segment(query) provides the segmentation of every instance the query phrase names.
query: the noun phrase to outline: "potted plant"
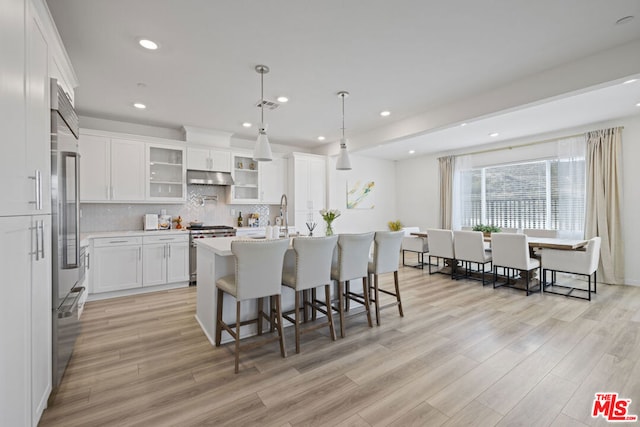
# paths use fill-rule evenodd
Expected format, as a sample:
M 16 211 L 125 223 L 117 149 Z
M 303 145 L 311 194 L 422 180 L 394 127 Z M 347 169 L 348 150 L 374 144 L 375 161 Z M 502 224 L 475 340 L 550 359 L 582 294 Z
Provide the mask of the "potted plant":
M 402 229 L 402 225 L 399 219 L 395 221 L 389 221 L 388 223 L 388 227 L 390 231 L 399 231 Z
M 474 231 L 481 231 L 487 237 L 488 237 L 494 232 L 500 232 L 501 230 L 500 228 L 496 226 L 490 225 L 477 224 L 471 229 Z

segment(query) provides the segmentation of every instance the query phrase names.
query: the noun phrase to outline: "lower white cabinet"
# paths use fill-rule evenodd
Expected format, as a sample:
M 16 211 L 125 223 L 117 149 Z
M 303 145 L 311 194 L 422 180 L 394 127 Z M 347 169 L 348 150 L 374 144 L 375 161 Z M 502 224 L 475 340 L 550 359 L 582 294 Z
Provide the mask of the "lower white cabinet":
M 171 236 L 147 236 L 143 237 L 143 286 L 151 286 L 185 281 L 189 281 L 189 251 L 188 236 L 173 235 Z
M 142 265 L 142 237 L 115 237 L 111 238 L 99 238 L 93 239 L 92 260 L 92 292 L 96 293 L 122 290 L 142 287 Z

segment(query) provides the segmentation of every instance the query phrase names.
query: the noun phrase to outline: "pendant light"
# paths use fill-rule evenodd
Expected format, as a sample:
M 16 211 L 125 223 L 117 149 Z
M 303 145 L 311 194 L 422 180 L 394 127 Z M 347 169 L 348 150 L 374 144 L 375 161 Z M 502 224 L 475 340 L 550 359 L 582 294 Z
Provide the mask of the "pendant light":
M 341 98 L 342 102 L 342 137 L 340 141 L 340 149 L 338 157 L 336 164 L 336 170 L 352 170 L 347 150 L 345 134 L 344 117 L 344 99 L 349 96 L 349 93 L 345 91 L 340 91 L 337 95 Z
M 269 68 L 265 65 L 257 65 L 255 68 L 256 72 L 260 74 L 261 78 L 261 101 L 260 105 L 261 111 L 261 120 L 259 130 L 258 138 L 257 138 L 253 154 L 253 159 L 257 161 L 272 161 L 272 151 L 266 134 L 267 126 L 264 122 L 264 101 L 263 82 L 264 74 L 269 73 Z

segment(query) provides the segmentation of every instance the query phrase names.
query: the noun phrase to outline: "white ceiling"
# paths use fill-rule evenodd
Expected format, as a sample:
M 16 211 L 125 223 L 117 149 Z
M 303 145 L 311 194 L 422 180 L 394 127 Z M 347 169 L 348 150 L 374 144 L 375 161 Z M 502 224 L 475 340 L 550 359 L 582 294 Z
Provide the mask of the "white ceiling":
M 456 0 L 452 1 L 398 0 L 251 1 L 191 0 L 48 0 L 47 2 L 81 84 L 76 90 L 76 106 L 80 115 L 173 128 L 187 125 L 228 131 L 241 138 L 255 139 L 260 111 L 254 106 L 260 97 L 259 75 L 254 71 L 255 64 L 267 64 L 272 70 L 265 77 L 265 97 L 271 100 L 285 94 L 291 101 L 265 113 L 270 141 L 310 148 L 338 140 L 340 133 L 340 101 L 335 93 L 346 89 L 352 95 L 345 101 L 347 136 L 376 132 L 415 116 L 559 66 L 640 39 L 640 0 L 508 0 L 496 1 Z M 468 122 L 468 126 L 434 132 L 399 143 L 366 149 L 367 154 L 397 159 L 405 157 L 409 147 L 434 151 L 490 142 L 486 134 L 497 129 L 505 139 L 633 114 L 624 108 L 639 102 L 638 84 L 604 88 L 509 113 Z M 156 41 L 161 48 L 151 53 L 135 43 L 143 37 Z M 617 19 L 633 14 L 637 18 L 624 25 L 614 25 Z M 143 102 L 149 107 L 143 111 L 132 108 L 134 102 Z M 383 119 L 378 112 L 389 109 L 392 115 Z M 241 126 L 246 120 L 255 124 L 250 130 Z M 326 136 L 326 142 L 316 141 L 318 135 Z

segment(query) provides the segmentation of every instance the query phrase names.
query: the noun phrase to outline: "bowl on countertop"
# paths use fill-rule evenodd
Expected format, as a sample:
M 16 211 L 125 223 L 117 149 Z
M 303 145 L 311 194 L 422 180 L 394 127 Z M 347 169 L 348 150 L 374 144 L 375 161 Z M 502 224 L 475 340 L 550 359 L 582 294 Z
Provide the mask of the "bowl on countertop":
M 189 222 L 189 226 L 194 227 L 201 227 L 203 226 L 203 222 L 193 221 L 191 222 Z

